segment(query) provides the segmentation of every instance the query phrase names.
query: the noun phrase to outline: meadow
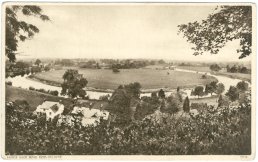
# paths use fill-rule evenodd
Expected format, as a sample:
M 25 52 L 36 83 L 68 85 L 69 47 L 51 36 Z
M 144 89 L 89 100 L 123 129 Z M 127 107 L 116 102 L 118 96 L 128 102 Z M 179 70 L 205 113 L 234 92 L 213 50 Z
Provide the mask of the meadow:
M 78 69 L 79 73 L 83 75 L 88 81 L 87 87 L 91 87 L 99 89 L 116 89 L 120 85 L 128 84 L 134 82 L 139 82 L 142 86 L 143 89 L 150 89 L 169 88 L 173 89 L 179 86 L 183 88 L 187 88 L 194 87 L 198 85 L 204 85 L 216 79 L 213 77 L 208 76 L 206 79 L 201 79 L 202 75 L 193 73 L 181 72 L 170 70 L 141 69 L 120 69 L 120 73 L 115 73 L 108 69 Z M 61 84 L 63 81 L 62 77 L 65 72 L 65 68 L 61 70 L 58 70 L 41 73 L 36 74 L 34 77 L 42 81 L 46 81 Z
M 27 101 L 30 107 L 29 110 L 30 111 L 32 112 L 35 111 L 37 106 L 42 104 L 44 101 L 45 100 L 49 101 L 53 101 L 57 102 L 61 100 L 65 107 L 71 107 L 73 104 L 73 100 L 68 98 L 59 97 L 43 93 L 35 91 L 28 90 L 16 87 L 6 85 L 6 101 L 10 102 L 11 101 L 13 102 L 17 100 L 22 100 Z M 93 108 L 98 109 L 100 106 L 100 104 L 106 104 L 106 102 L 105 101 L 87 100 L 90 102 L 94 103 L 93 106 Z M 81 100 L 82 102 L 86 100 Z

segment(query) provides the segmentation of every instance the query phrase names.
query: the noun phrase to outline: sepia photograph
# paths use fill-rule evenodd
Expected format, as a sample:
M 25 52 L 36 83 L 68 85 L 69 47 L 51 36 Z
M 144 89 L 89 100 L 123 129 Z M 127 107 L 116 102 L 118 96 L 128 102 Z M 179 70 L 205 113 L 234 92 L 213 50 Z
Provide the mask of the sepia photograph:
M 2 6 L 2 54 L 1 81 L 2 85 L 1 106 L 1 151 L 3 159 L 103 159 L 107 160 L 118 159 L 166 160 L 179 159 L 227 159 L 250 160 L 254 158 L 255 153 L 256 65 L 256 6 L 252 3 L 46 3 L 4 2 Z

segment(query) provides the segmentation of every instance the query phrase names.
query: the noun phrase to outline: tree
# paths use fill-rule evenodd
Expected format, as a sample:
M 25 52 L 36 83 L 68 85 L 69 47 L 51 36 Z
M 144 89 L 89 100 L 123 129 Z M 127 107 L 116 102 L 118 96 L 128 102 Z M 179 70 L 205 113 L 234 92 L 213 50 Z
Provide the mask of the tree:
M 42 61 L 38 59 L 35 61 L 35 65 L 39 66 L 41 62 Z
M 218 107 L 221 107 L 223 104 L 223 100 L 222 95 L 219 95 L 218 102 Z
M 152 92 L 151 95 L 152 98 L 157 98 L 157 93 L 156 92 Z
M 224 92 L 225 88 L 224 84 L 222 83 L 218 83 L 217 86 L 216 93 L 218 94 L 222 94 Z
M 180 87 L 177 87 L 177 92 L 181 91 L 180 90 Z
M 242 92 L 246 91 L 246 89 L 247 91 L 249 86 L 247 85 L 249 84 L 244 81 L 239 81 L 241 82 L 238 82 L 236 86 L 238 90 L 240 90 Z
M 138 82 L 134 82 L 136 83 L 131 83 L 127 85 L 123 86 L 120 86 L 115 90 L 110 98 L 110 101 L 108 107 L 112 113 L 116 115 L 116 121 L 128 123 L 127 122 L 132 119 L 131 118 L 130 112 L 131 114 L 130 106 L 138 102 L 140 94 L 140 90 L 141 86 Z
M 82 77 L 82 74 L 79 74 L 78 71 L 79 70 L 69 69 L 64 73 L 63 78 L 64 80 L 61 86 L 62 88 L 61 95 L 67 95 L 72 98 L 79 97 L 77 96 L 84 98 L 86 94 L 86 91 L 82 89 L 85 88 L 88 82 L 85 78 Z
M 211 88 L 211 92 L 210 92 L 212 96 L 212 93 L 215 93 L 217 89 L 217 83 L 219 82 L 215 81 L 212 81 L 210 84 Z
M 195 87 L 195 88 L 193 92 L 193 94 L 198 96 L 199 99 L 199 96 L 202 96 L 204 92 L 203 91 L 204 88 L 202 86 L 199 86 Z
M 238 89 L 234 86 L 230 86 L 230 87 L 227 93 L 226 92 L 226 96 L 228 96 L 231 101 L 236 101 L 237 100 L 239 96 Z
M 204 53 L 202 52 L 209 52 L 212 54 L 217 54 L 221 48 L 225 46 L 227 42 L 234 40 L 240 40 L 240 44 L 241 48 L 236 51 L 240 54 L 239 59 L 243 58 L 251 54 L 252 40 L 252 6 L 221 6 L 216 8 L 214 13 L 210 14 L 206 19 L 201 22 L 196 21 L 192 23 L 184 24 L 179 25 L 179 33 L 183 33 L 184 37 L 186 37 L 187 41 L 195 45 L 193 48 L 194 52 L 195 50 L 194 55 L 199 55 Z
M 165 61 L 161 59 L 158 61 L 158 64 L 165 64 Z
M 236 65 L 234 65 L 234 66 L 230 68 L 230 72 L 233 73 L 237 73 L 238 71 L 238 69 Z
M 140 91 L 141 87 L 140 83 L 136 82 L 132 83 L 129 84 L 124 86 L 124 87 L 126 91 L 127 95 L 129 95 L 130 99 L 132 97 L 138 98 L 140 97 L 141 89 Z
M 44 69 L 44 71 L 49 71 L 50 69 L 50 67 L 49 66 L 45 66 Z
M 245 67 L 241 67 L 243 68 L 239 69 L 239 72 L 242 73 L 248 73 L 248 69 Z
M 184 101 L 183 108 L 184 112 L 189 112 L 190 110 L 190 102 L 188 96 L 187 96 Z
M 211 96 L 213 92 L 213 88 L 210 84 L 206 84 L 205 88 L 205 92 L 206 94 L 211 93 Z
M 5 30 L 6 34 L 5 45 L 5 53 L 8 58 L 10 62 L 14 62 L 16 59 L 17 50 L 18 46 L 18 41 L 24 41 L 31 38 L 37 33 L 39 33 L 39 29 L 35 26 L 32 24 L 27 23 L 24 21 L 20 21 L 18 18 L 20 11 L 23 15 L 28 16 L 32 16 L 37 17 L 44 21 L 50 21 L 49 17 L 43 14 L 42 15 L 42 10 L 39 6 L 31 5 L 17 6 L 19 5 L 10 5 L 5 8 L 6 13 L 6 23 Z
M 179 111 L 180 106 L 180 102 L 177 97 L 171 96 L 169 96 L 167 100 L 167 104 L 164 105 L 166 105 L 164 110 L 162 110 L 170 114 L 174 114 L 173 115 Z
M 221 67 L 217 64 L 214 64 L 210 65 L 210 70 L 215 71 L 217 72 L 221 70 Z
M 201 78 L 203 79 L 207 79 L 207 75 L 205 74 L 203 74 Z
M 165 98 L 165 93 L 163 89 L 160 89 L 159 93 L 158 91 L 158 96 L 161 98 Z

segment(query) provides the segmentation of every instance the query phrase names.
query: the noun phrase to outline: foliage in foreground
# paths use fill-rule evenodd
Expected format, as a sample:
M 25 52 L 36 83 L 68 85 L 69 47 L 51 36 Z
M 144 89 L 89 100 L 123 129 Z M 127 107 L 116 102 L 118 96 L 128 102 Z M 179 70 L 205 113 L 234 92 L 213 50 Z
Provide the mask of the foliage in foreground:
M 180 155 L 190 155 L 195 154 L 199 155 L 210 154 L 217 155 L 224 154 L 228 155 L 233 154 L 251 154 L 251 108 L 250 99 L 238 107 L 230 107 L 232 108 L 222 107 L 218 108 L 210 107 L 205 112 L 201 112 L 196 118 L 186 115 L 180 118 L 175 119 L 173 115 L 163 120 L 163 123 L 158 123 L 149 119 L 134 122 L 122 128 L 112 126 L 108 127 L 102 121 L 97 127 L 82 127 L 78 124 L 72 127 L 66 125 L 56 126 L 54 122 L 50 123 L 45 122 L 45 117 L 38 118 L 27 112 L 16 111 L 15 106 L 6 104 L 6 154 L 16 155 L 33 154 L 48 154 L 71 155 L 95 154 L 100 155 L 105 154 L 109 155 L 120 154 L 126 155 L 131 154 Z
M 209 52 L 212 54 L 217 54 L 221 48 L 225 46 L 227 42 L 234 40 L 240 40 L 240 49 L 237 50 L 238 53 L 240 53 L 239 59 L 243 58 L 250 55 L 252 51 L 251 49 L 252 45 L 252 6 L 220 6 L 211 14 L 204 20 L 200 22 L 195 21 L 191 23 L 179 25 L 179 33 L 182 33 L 184 37 L 186 37 L 187 41 L 195 45 L 192 49 L 195 51 L 193 55 L 199 55 L 205 52 Z

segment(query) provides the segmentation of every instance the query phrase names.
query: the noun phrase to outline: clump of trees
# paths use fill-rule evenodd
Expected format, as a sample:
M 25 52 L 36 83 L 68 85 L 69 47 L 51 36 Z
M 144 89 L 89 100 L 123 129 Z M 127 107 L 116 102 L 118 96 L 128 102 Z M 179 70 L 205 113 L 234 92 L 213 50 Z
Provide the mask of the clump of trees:
M 234 65 L 230 67 L 228 64 L 226 67 L 227 72 L 234 73 L 242 73 L 246 74 L 251 73 L 251 70 L 244 66 L 240 66 Z
M 80 62 L 79 65 L 80 68 L 84 68 L 95 69 L 100 69 L 101 68 L 99 64 L 99 63 L 94 60 L 90 60 L 86 62 Z
M 198 117 L 180 118 L 176 120 L 163 120 L 168 122 L 158 124 L 149 119 L 145 119 L 133 122 L 123 128 L 112 124 L 108 127 L 102 120 L 96 127 L 84 127 L 74 120 L 74 126 L 64 125 L 57 125 L 53 122 L 46 121 L 44 116 L 37 117 L 27 111 L 16 111 L 19 109 L 16 104 L 6 104 L 6 123 L 5 121 L 6 135 L 6 155 L 75 155 L 134 155 L 138 154 L 145 155 L 202 155 L 206 154 L 213 155 L 251 155 L 251 106 L 250 101 L 246 101 L 245 106 L 241 106 L 230 109 L 222 107 L 217 109 L 211 106 L 205 111 L 200 111 Z M 41 139 L 39 140 L 30 140 L 32 139 Z
M 226 96 L 228 96 L 231 101 L 236 101 L 238 99 L 239 95 L 238 89 L 234 86 L 230 86 L 229 90 L 227 91 Z
M 213 93 L 220 94 L 224 92 L 225 88 L 223 83 L 218 83 L 217 81 L 213 81 L 208 84 L 206 84 L 205 89 L 205 94 L 209 94 L 209 92 L 212 96 Z
M 158 97 L 163 98 L 165 98 L 165 96 L 166 98 L 165 93 L 163 89 L 159 89 L 161 90 L 158 92 Z
M 121 71 L 117 68 L 113 68 L 112 71 L 115 73 L 119 73 Z
M 214 64 L 210 65 L 210 70 L 215 71 L 217 72 L 221 70 L 221 67 L 217 64 Z
M 239 99 L 240 92 L 241 93 L 243 93 L 248 90 L 249 86 L 247 85 L 249 84 L 244 81 L 240 81 L 242 82 L 238 82 L 236 86 L 230 86 L 229 90 L 227 91 L 226 96 L 228 96 L 231 101 L 235 101 Z
M 199 99 L 199 97 L 204 95 L 204 90 L 203 86 L 198 86 L 196 87 L 195 87 L 193 91 L 192 90 L 191 95 L 199 96 L 198 97 Z
M 61 95 L 67 95 L 72 98 L 79 97 L 84 98 L 86 94 L 86 91 L 82 88 L 85 88 L 88 82 L 82 75 L 78 73 L 78 70 L 70 69 L 69 69 L 64 73 L 63 78 L 64 80 L 62 84 L 61 85 L 62 88 Z
M 54 64 L 56 65 L 67 66 L 73 66 L 74 64 L 73 60 L 69 59 L 62 59 L 60 60 L 56 60 Z
M 131 116 L 131 112 L 132 113 L 130 108 L 136 106 L 136 108 L 139 103 L 140 105 L 140 99 L 141 87 L 140 83 L 136 82 L 135 83 L 131 83 L 123 86 L 121 85 L 115 90 L 110 98 L 108 107 L 106 108 L 108 109 L 115 115 L 115 119 L 117 123 L 123 124 L 127 124 L 132 120 Z
M 17 61 L 19 62 L 11 63 L 7 63 L 6 68 L 6 77 L 24 76 L 26 74 L 28 75 L 30 72 L 30 66 L 29 64 L 22 61 Z

